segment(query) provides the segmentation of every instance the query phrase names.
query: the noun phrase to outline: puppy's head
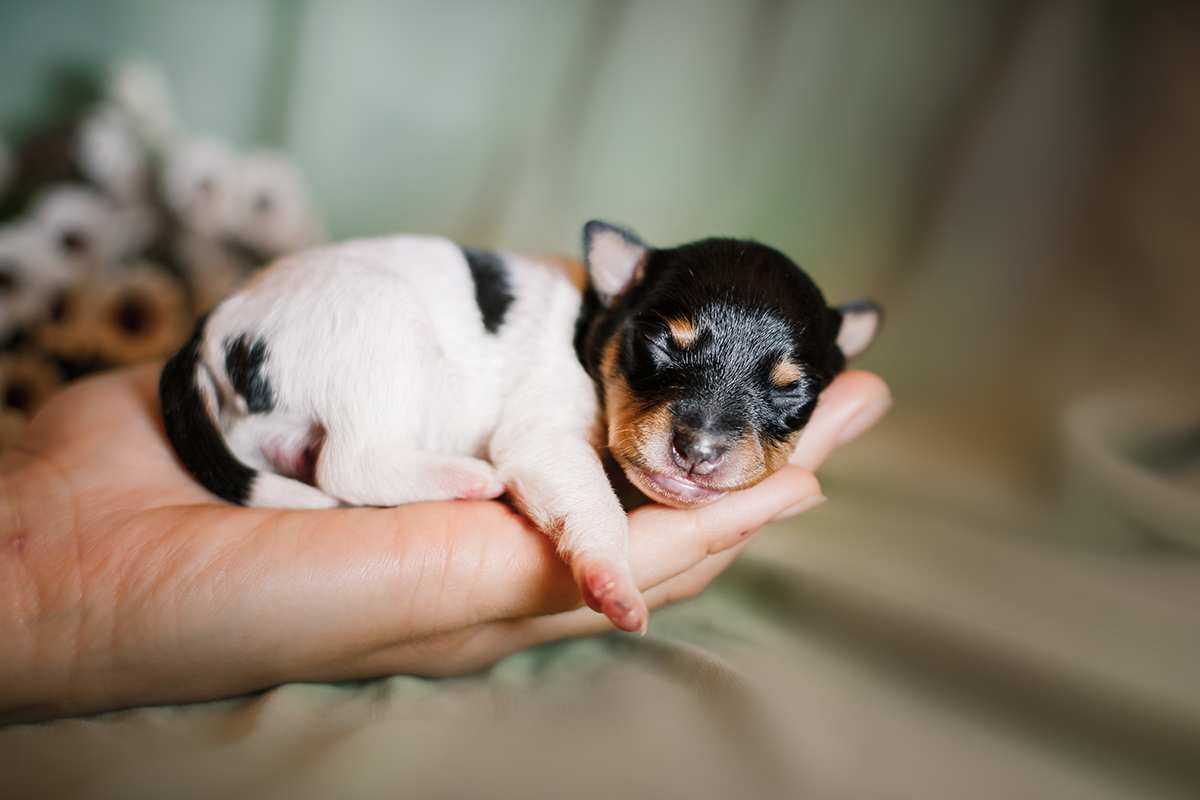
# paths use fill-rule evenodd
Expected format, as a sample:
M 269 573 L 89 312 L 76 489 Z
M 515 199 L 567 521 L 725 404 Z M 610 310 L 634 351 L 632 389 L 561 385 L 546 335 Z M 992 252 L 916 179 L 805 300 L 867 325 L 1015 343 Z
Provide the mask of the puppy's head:
M 630 231 L 594 220 L 584 227 L 584 251 L 590 280 L 579 344 L 583 361 L 602 389 L 609 450 L 632 483 L 652 499 L 674 506 L 694 506 L 713 501 L 725 493 L 754 485 L 786 464 L 796 439 L 812 414 L 819 395 L 850 358 L 864 351 L 880 326 L 881 309 L 867 301 L 830 308 L 812 280 L 781 252 L 751 241 L 713 238 L 668 249 L 650 248 Z

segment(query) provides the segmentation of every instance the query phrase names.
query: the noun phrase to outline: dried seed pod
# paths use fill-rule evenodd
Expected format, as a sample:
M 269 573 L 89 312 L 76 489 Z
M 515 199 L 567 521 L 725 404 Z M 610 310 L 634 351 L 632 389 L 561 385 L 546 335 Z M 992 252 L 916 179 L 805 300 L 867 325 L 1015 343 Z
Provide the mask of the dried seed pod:
M 101 359 L 112 363 L 125 364 L 166 355 L 181 345 L 189 330 L 191 321 L 185 293 L 177 281 L 153 266 L 141 264 L 96 287 L 94 314 L 97 352 Z
M 44 403 L 62 382 L 62 374 L 54 364 L 42 356 L 31 353 L 13 353 L 0 356 L 0 404 L 6 411 L 29 417 Z
M 97 310 L 91 282 L 80 282 L 69 287 L 55 297 L 45 321 L 34 330 L 34 338 L 38 346 L 46 352 L 62 361 L 77 364 L 94 361 L 97 357 Z

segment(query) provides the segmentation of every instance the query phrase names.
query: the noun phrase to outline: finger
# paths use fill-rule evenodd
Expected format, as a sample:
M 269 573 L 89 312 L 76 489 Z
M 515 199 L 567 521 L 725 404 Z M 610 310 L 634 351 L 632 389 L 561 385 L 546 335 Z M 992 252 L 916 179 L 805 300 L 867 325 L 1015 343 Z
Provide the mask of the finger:
M 690 569 L 708 556 L 737 544 L 763 525 L 786 512 L 802 508 L 806 503 L 817 504 L 823 499 L 816 479 L 809 471 L 789 465 L 753 488 L 731 494 L 710 505 L 690 510 L 677 510 L 655 505 L 636 510 L 630 517 L 631 527 L 630 537 L 633 571 L 639 586 L 645 590 Z
M 511 654 L 542 643 L 604 633 L 615 629 L 607 618 L 584 607 L 557 613 L 477 624 L 420 638 L 405 639 L 345 662 L 330 664 L 306 677 L 311 680 L 344 679 L 348 676 L 364 678 L 400 672 L 432 676 L 450 676 L 481 669 Z M 693 568 L 654 587 L 647 587 L 646 598 L 651 608 L 659 608 L 696 597 L 741 554 L 747 543 L 743 542 L 705 559 Z
M 457 616 L 441 630 L 494 621 L 539 618 L 559 612 L 578 613 L 604 620 L 591 609 L 579 607 L 580 597 L 569 570 L 558 560 L 548 539 L 530 526 L 505 525 L 501 532 L 494 517 L 488 525 L 461 524 L 451 538 L 439 544 L 435 532 L 427 528 L 421 539 L 421 547 L 456 549 L 457 558 L 442 560 L 446 570 L 439 576 L 441 586 L 469 586 L 473 602 L 471 617 Z M 822 500 L 818 481 L 806 471 L 789 465 L 756 487 L 729 496 L 707 507 L 680 511 L 659 506 L 644 507 L 631 515 L 631 561 L 638 588 L 645 591 L 696 566 L 711 555 L 741 544 L 758 528 L 785 512 Z M 462 514 L 493 516 L 495 504 L 474 504 Z M 449 609 L 437 606 L 421 616 L 446 618 Z M 476 544 L 488 552 L 467 559 Z M 477 531 L 486 535 L 472 536 Z
M 887 385 L 879 376 L 863 371 L 851 371 L 840 374 L 822 394 L 811 419 L 803 432 L 790 460 L 794 464 L 815 471 L 836 447 L 853 439 L 872 426 L 885 414 L 892 404 L 890 391 Z
M 554 614 L 496 623 L 476 632 L 467 650 L 461 651 L 457 657 L 473 660 L 488 651 L 512 652 L 546 642 L 603 633 L 616 629 L 608 619 L 584 607 Z M 705 558 L 691 568 L 655 586 L 644 588 L 648 608 L 657 609 L 696 597 L 717 577 L 735 561 L 749 542 L 742 542 L 719 553 Z
M 739 557 L 750 541 L 745 541 L 705 559 L 691 569 L 673 577 L 649 589 L 645 594 L 647 605 L 652 609 L 658 609 L 694 598 L 704 591 L 713 581 Z

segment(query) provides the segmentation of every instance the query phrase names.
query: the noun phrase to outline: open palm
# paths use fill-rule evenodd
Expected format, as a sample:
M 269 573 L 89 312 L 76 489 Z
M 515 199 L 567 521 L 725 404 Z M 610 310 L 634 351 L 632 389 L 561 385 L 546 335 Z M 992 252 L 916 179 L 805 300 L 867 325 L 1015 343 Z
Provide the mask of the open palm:
M 389 509 L 353 508 L 318 511 L 247 509 L 218 502 L 183 471 L 165 439 L 156 393 L 159 365 L 150 365 L 82 381 L 52 400 L 35 419 L 23 441 L 0 461 L 5 503 L 0 508 L 0 639 L 7 657 L 0 658 L 1 712 L 10 717 L 39 717 L 141 704 L 222 697 L 294 680 L 332 680 L 392 673 L 446 674 L 468 671 L 535 643 L 609 629 L 607 620 L 582 606 L 570 574 L 547 539 L 499 502 L 424 503 Z M 797 512 L 821 499 L 812 471 L 834 447 L 874 422 L 888 405 L 887 387 L 873 374 L 846 372 L 827 390 L 790 466 L 758 486 L 698 510 L 678 511 L 650 505 L 631 514 L 631 545 L 635 575 L 652 608 L 696 594 L 731 562 L 750 533 L 775 518 Z

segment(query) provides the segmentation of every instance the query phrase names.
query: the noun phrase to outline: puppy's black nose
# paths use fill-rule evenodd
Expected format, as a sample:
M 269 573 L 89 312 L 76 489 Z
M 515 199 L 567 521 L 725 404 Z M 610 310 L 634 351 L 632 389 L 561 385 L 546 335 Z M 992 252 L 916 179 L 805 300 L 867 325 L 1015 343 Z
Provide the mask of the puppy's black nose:
M 685 428 L 677 428 L 672 437 L 672 457 L 678 467 L 686 472 L 701 475 L 708 475 L 720 465 L 728 446 L 723 438 L 710 433 L 693 431 Z

